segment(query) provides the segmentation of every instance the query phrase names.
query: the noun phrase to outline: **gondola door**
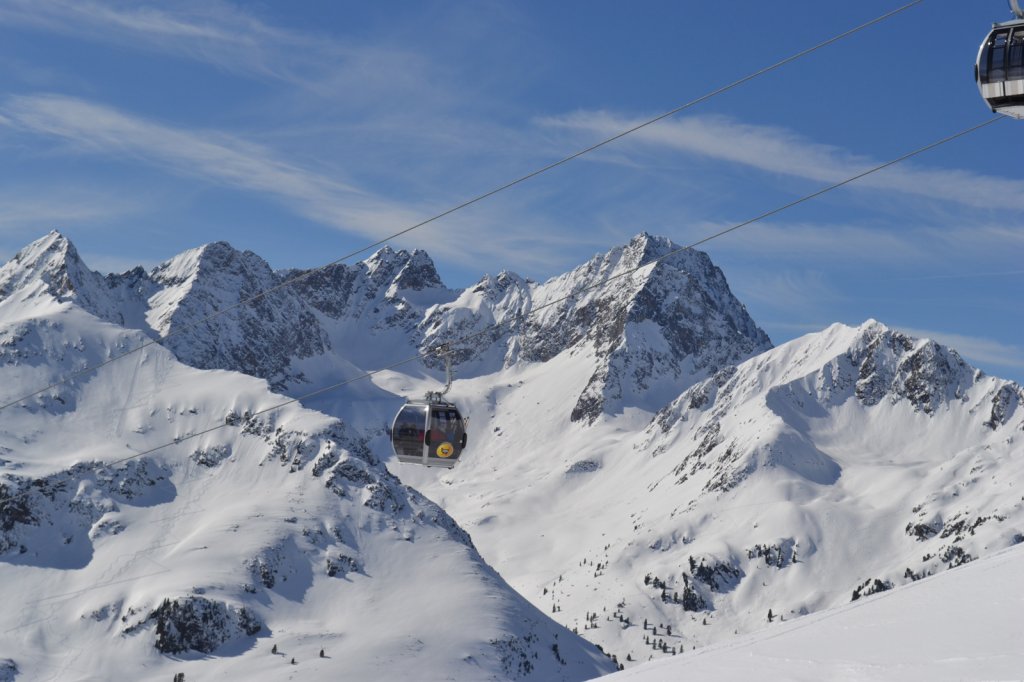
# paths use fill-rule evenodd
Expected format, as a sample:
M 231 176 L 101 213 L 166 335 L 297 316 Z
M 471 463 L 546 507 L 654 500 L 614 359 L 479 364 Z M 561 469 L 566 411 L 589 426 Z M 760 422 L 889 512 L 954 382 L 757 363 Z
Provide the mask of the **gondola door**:
M 428 406 L 423 404 L 407 404 L 399 411 L 392 428 L 392 442 L 395 453 L 400 461 L 409 463 L 426 464 L 426 453 L 425 438 L 428 421 Z
M 453 467 L 460 456 L 466 444 L 467 439 L 464 422 L 458 410 L 453 404 L 430 404 L 429 424 L 425 439 L 427 454 L 426 465 L 435 466 Z

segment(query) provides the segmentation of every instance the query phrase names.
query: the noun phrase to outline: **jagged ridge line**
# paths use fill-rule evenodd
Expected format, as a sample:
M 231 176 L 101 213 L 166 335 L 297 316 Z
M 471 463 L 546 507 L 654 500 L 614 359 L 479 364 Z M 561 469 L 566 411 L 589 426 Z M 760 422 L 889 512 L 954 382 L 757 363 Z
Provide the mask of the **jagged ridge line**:
M 528 314 L 514 318 L 514 323 L 532 317 L 541 311 L 590 291 L 604 287 L 609 283 L 634 274 L 644 268 L 662 261 L 668 258 L 775 215 L 926 152 L 1005 119 L 1006 115 L 999 115 L 934 142 L 867 170 L 731 227 L 708 236 L 689 245 L 681 247 L 621 273 L 616 274 L 601 282 L 584 287 L 532 309 Z M 389 365 L 282 402 L 255 412 L 250 416 L 259 416 L 348 385 L 402 365 L 438 354 L 439 349 L 435 347 L 398 361 Z M 111 467 L 224 428 L 229 425 L 224 421 L 202 430 L 190 433 L 165 443 L 108 463 L 102 466 Z M 446 343 L 461 343 L 475 339 L 495 329 L 499 329 L 511 323 L 505 320 Z M 29 491 L 0 500 L 0 504 L 6 504 L 25 496 Z
M 277 285 L 212 313 L 206 317 L 178 329 L 174 329 L 155 339 L 150 339 L 134 349 L 112 357 L 101 363 L 78 370 L 47 386 L 0 405 L 0 411 L 18 404 L 30 398 L 65 384 L 80 376 L 96 371 L 116 361 L 159 343 L 177 334 L 189 332 L 203 324 L 234 310 L 259 300 L 285 287 L 296 283 L 372 249 L 520 184 L 667 118 L 768 73 L 903 12 L 925 0 L 912 0 L 911 2 L 752 73 L 593 145 L 464 202 L 443 212 L 325 264 L 285 280 Z

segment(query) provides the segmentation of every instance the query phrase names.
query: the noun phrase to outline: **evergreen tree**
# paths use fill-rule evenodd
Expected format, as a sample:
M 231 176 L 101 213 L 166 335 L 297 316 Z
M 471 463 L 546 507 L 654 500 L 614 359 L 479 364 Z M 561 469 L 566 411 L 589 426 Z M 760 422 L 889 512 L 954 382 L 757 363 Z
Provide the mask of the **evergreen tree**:
M 277 654 L 278 652 L 278 648 L 277 644 L 274 644 L 272 648 L 272 654 Z

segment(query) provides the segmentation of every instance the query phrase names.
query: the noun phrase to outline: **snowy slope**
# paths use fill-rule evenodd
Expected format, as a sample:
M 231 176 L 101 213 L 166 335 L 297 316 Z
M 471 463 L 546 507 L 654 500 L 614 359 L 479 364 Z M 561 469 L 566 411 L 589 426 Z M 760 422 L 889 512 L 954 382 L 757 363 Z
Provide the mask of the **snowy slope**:
M 767 626 L 769 609 L 774 620 L 819 611 L 968 562 L 1024 540 L 1023 477 L 1024 389 L 969 368 L 952 350 L 869 322 L 857 329 L 838 325 L 768 351 L 691 387 L 655 415 L 639 410 L 605 418 L 589 428 L 570 422 L 573 398 L 588 380 L 591 358 L 566 354 L 543 364 L 520 364 L 498 375 L 457 382 L 453 394 L 470 407 L 472 451 L 453 472 L 438 477 L 397 465 L 398 474 L 443 506 L 470 532 L 482 553 L 517 589 L 555 617 L 623 660 L 641 661 L 717 642 Z
M 601 679 L 610 682 L 663 682 L 688 679 L 716 682 L 768 679 L 816 682 L 823 680 L 855 680 L 859 682 L 941 682 L 1019 679 L 1024 668 L 1024 630 L 1021 626 L 1021 609 L 1024 604 L 1024 550 L 1016 548 L 982 560 L 954 572 L 928 578 L 912 586 L 791 622 L 781 623 L 723 645 L 714 646 L 668 660 L 653 662 Z
M 245 325 L 218 318 L 170 344 L 180 360 L 256 374 L 292 395 L 336 383 L 444 343 L 454 347 L 457 379 L 451 394 L 470 420 L 468 454 L 451 473 L 391 461 L 386 428 L 403 398 L 439 388 L 438 362 L 405 364 L 305 402 L 345 421 L 347 436 L 371 463 L 381 459 L 402 480 L 441 506 L 467 531 L 487 562 L 540 611 L 599 645 L 626 665 L 724 641 L 805 614 L 824 610 L 970 562 L 1024 540 L 1024 499 L 1015 484 L 1023 479 L 1024 389 L 968 367 L 953 350 L 870 322 L 856 328 L 837 325 L 774 349 L 704 253 L 681 252 L 668 240 L 643 234 L 564 275 L 539 284 L 505 271 L 461 292 L 445 288 L 426 253 L 383 249 L 365 262 L 309 273 L 280 303 L 244 313 Z M 153 336 L 164 320 L 193 320 L 247 296 L 254 288 L 302 273 L 273 273 L 256 257 L 216 243 L 175 258 L 151 273 L 135 271 L 98 280 L 51 234 L 0 271 L 0 291 L 29 319 L 57 298 Z M 25 366 L 6 368 L 13 386 L 38 386 L 82 361 L 74 338 L 51 344 L 30 324 L 27 346 L 47 348 L 38 377 Z M 165 392 L 148 376 L 107 386 L 115 401 L 140 390 L 159 402 Z M 66 389 L 41 404 L 54 413 L 79 407 L 79 388 Z M 285 327 L 321 344 L 313 348 L 282 341 Z M 223 348 L 250 346 L 259 352 L 225 355 Z M 201 263 L 216 256 L 221 266 L 204 268 Z
M 0 658 L 0 675 L 29 680 L 122 679 L 167 680 L 180 671 L 189 679 L 514 679 L 584 679 L 613 669 L 607 658 L 530 605 L 485 564 L 466 535 L 445 512 L 393 477 L 344 422 L 293 405 L 269 414 L 251 416 L 282 401 L 263 381 L 232 372 L 192 370 L 157 345 L 5 411 L 0 426 Z M 143 335 L 101 321 L 73 303 L 37 289 L 28 297 L 8 295 L 0 304 L 0 384 L 5 390 L 39 385 L 143 342 Z M 225 427 L 148 454 L 147 449 L 222 423 Z

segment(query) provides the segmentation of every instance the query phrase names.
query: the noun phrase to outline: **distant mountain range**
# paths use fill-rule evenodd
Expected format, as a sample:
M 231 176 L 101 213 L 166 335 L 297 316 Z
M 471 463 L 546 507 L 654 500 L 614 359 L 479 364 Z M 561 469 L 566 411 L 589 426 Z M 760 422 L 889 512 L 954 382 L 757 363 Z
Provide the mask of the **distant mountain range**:
M 263 259 L 220 242 L 188 251 L 152 269 L 102 276 L 87 269 L 66 237 L 51 232 L 0 268 L 0 398 L 13 398 L 163 335 L 152 347 L 40 394 L 0 415 L 0 570 L 25 606 L 0 621 L 10 637 L 66 641 L 85 651 L 128 646 L 137 665 L 165 673 L 176 662 L 159 651 L 213 651 L 213 659 L 188 662 L 196 670 L 257 668 L 270 646 L 343 649 L 347 668 L 316 657 L 315 670 L 364 670 L 384 659 L 393 670 L 420 670 L 424 660 L 455 679 L 584 679 L 633 662 L 672 655 L 917 580 L 1024 541 L 1023 470 L 1024 388 L 971 369 L 954 350 L 869 322 L 856 328 L 837 325 L 774 349 L 706 254 L 645 234 L 543 284 L 503 271 L 461 291 L 445 287 L 427 253 L 383 249 L 359 264 L 275 273 Z M 335 419 L 297 407 L 252 417 L 285 395 L 299 396 L 442 345 L 452 348 L 457 379 L 451 394 L 469 418 L 469 447 L 459 466 L 445 474 L 392 460 L 385 430 L 402 399 L 437 387 L 442 371 L 436 357 L 386 371 L 305 403 Z M 212 425 L 226 428 L 114 467 L 101 465 Z M 37 645 L 39 669 L 15 659 L 20 670 L 54 670 L 72 657 L 54 645 Z M 135 578 L 149 559 L 169 573 L 140 590 Z M 183 634 L 195 620 L 218 623 L 200 646 Z M 98 652 L 73 658 L 87 669 L 102 670 Z M 603 647 L 604 656 L 567 630 Z M 267 290 L 257 301 L 221 312 Z

